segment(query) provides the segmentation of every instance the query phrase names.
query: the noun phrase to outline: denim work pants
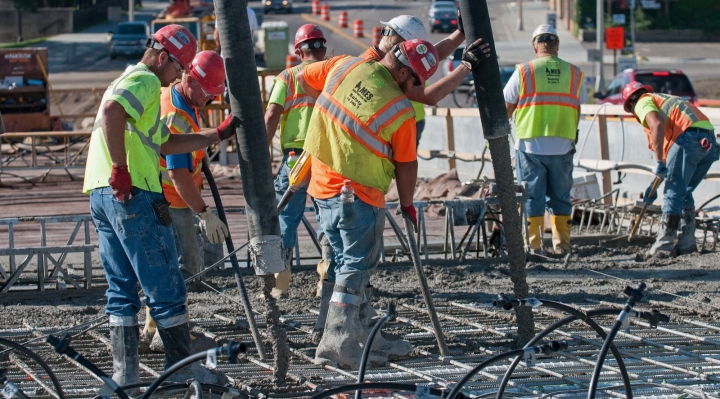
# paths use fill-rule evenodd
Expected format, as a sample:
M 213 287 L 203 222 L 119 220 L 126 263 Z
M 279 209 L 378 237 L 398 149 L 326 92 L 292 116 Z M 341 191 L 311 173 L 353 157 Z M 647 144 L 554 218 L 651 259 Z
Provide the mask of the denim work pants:
M 204 263 L 202 249 L 199 244 L 198 239 L 198 230 L 195 224 L 195 219 L 193 211 L 189 208 L 170 208 L 170 212 L 173 220 L 172 227 L 175 245 L 178 250 L 178 261 L 180 269 L 190 275 L 194 275 L 200 272 Z
M 720 154 L 720 149 L 714 135 L 707 135 L 692 128 L 687 130 L 678 137 L 669 150 L 666 160 L 668 171 L 664 187 L 664 202 L 662 208 L 663 213 L 671 215 L 680 215 L 683 209 L 694 207 L 693 191 L 703 179 L 712 165 L 718 158 Z M 707 138 L 712 146 L 706 151 L 699 143 L 702 138 Z
M 307 195 L 306 188 L 298 189 L 284 209 L 279 215 L 280 228 L 283 241 L 283 247 L 293 249 L 297 241 L 297 230 L 302 220 L 305 208 Z M 277 201 L 279 202 L 283 195 L 288 190 L 289 184 L 289 175 L 290 169 L 287 164 L 288 154 L 282 158 L 281 166 L 274 181 Z
M 124 319 L 134 318 L 142 305 L 137 290 L 138 281 L 147 298 L 146 305 L 153 309 L 149 312 L 160 328 L 170 328 L 186 322 L 185 315 L 186 288 L 177 261 L 177 253 L 171 226 L 163 226 L 155 214 L 152 204 L 156 200 L 162 198 L 162 194 L 133 188 L 131 200 L 124 204 L 116 199 L 109 186 L 92 190 L 90 200 L 90 209 L 97 231 L 101 259 L 109 286 L 106 292 L 107 299 L 106 314 Z
M 342 204 L 339 195 L 333 198 L 315 201 L 318 207 L 321 226 L 333 249 L 335 262 L 334 273 L 328 270 L 329 280 L 345 287 L 357 293 L 363 293 L 369 282 L 370 274 L 378 264 L 380 259 L 381 240 L 384 228 L 385 218 L 385 209 L 372 206 L 365 203 L 356 197 L 354 202 L 347 204 Z
M 516 151 L 516 170 L 518 182 L 526 182 L 528 191 L 528 199 L 525 204 L 526 217 L 544 216 L 546 207 L 551 214 L 558 216 L 570 215 L 572 211 L 572 206 L 569 195 L 573 185 L 573 152 L 562 155 L 538 155 Z

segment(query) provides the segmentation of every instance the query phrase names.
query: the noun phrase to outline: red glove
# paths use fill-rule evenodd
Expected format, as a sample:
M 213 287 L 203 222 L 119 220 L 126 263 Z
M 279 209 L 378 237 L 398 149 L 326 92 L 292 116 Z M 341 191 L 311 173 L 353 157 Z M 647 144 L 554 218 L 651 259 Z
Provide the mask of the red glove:
M 227 140 L 235 134 L 234 123 L 234 118 L 231 112 L 226 119 L 216 128 L 220 141 Z
M 131 199 L 132 181 L 127 166 L 119 166 L 113 165 L 111 176 L 108 182 L 113 191 L 113 193 L 118 200 L 124 203 Z
M 417 219 L 417 215 L 416 210 L 413 205 L 408 205 L 410 206 L 400 206 L 400 208 L 403 218 L 411 222 L 415 231 L 417 231 L 418 224 Z

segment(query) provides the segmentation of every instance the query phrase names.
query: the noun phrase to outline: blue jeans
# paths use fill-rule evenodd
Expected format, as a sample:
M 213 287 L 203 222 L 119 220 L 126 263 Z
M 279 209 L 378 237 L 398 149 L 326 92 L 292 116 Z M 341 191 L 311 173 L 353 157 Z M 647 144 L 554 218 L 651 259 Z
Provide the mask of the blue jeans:
M 280 228 L 283 241 L 284 248 L 293 248 L 297 241 L 297 229 L 301 222 L 305 208 L 307 195 L 306 188 L 298 189 L 284 209 L 279 215 Z M 279 202 L 283 195 L 287 190 L 289 186 L 289 175 L 290 169 L 287 164 L 288 154 L 282 158 L 281 166 L 274 181 L 277 201 Z
M 672 145 L 666 157 L 666 163 L 668 171 L 664 187 L 664 202 L 662 208 L 663 213 L 679 216 L 684 208 L 694 208 L 694 199 L 692 193 L 706 175 L 708 171 L 720 154 L 720 149 L 714 135 L 699 132 L 691 128 L 680 135 Z M 703 149 L 699 142 L 702 138 L 707 138 L 712 146 L 707 150 Z
M 348 204 L 342 204 L 339 195 L 333 198 L 321 200 L 316 200 L 319 212 L 320 224 L 333 248 L 335 264 L 334 269 L 334 277 L 329 270 L 330 280 L 357 293 L 363 293 L 369 282 L 370 272 L 378 265 L 380 258 L 381 240 L 384 228 L 385 218 L 385 209 L 372 206 L 365 203 L 355 196 L 355 202 Z
M 170 328 L 185 322 L 186 287 L 178 265 L 178 257 L 171 225 L 163 227 L 155 213 L 152 205 L 155 200 L 162 198 L 162 194 L 133 188 L 131 200 L 124 204 L 115 198 L 110 187 L 92 189 L 90 199 L 90 210 L 97 230 L 101 261 L 103 265 L 109 287 L 106 292 L 107 299 L 106 314 L 124 319 L 134 318 L 142 305 L 137 290 L 138 281 L 147 298 L 146 303 L 151 309 L 150 313 L 160 328 Z
M 562 155 L 539 155 L 516 151 L 516 170 L 518 182 L 526 182 L 528 191 L 528 198 L 525 204 L 526 217 L 544 216 L 546 207 L 551 214 L 559 216 L 571 215 L 572 207 L 569 195 L 573 185 L 573 156 L 572 152 Z

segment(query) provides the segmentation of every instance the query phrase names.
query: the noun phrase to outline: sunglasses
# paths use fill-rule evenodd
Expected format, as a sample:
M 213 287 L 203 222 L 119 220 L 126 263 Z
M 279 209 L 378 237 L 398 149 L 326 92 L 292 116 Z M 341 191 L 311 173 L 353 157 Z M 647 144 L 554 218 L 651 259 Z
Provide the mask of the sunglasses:
M 176 68 L 176 72 L 179 74 L 182 74 L 184 70 L 184 69 L 178 60 L 166 50 L 165 51 L 168 55 L 168 56 L 173 63 L 174 67 Z
M 382 28 L 381 35 L 383 36 L 394 36 L 396 32 L 391 28 L 386 26 Z
M 415 80 L 414 82 L 414 86 L 421 86 L 422 84 L 419 77 L 412 69 L 408 68 L 409 71 L 411 75 Z
M 401 63 L 402 65 L 406 67 L 413 78 L 415 79 L 414 86 L 421 86 L 422 84 L 420 79 L 418 75 L 414 71 L 407 57 L 403 54 L 398 45 L 395 45 L 392 50 L 391 50 L 396 57 Z
M 214 95 L 212 95 L 204 88 L 200 82 L 193 78 L 193 82 L 195 83 L 197 87 L 199 87 L 204 97 L 214 97 Z

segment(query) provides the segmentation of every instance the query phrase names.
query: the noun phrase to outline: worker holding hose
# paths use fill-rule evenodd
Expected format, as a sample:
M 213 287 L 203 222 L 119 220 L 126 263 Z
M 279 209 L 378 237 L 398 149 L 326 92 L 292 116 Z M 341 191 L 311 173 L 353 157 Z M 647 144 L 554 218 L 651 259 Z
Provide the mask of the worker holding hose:
M 372 307 L 368 300 L 367 290 L 371 271 L 379 264 L 381 238 L 385 220 L 385 194 L 392 180 L 396 177 L 402 215 L 418 225 L 412 199 L 417 175 L 414 112 L 405 94 L 413 87 L 422 85 L 437 69 L 438 55 L 431 43 L 416 39 L 398 44 L 379 62 L 343 56 L 305 66 L 297 78 L 307 93 L 318 95 L 303 149 L 312 156 L 312 177 L 307 192 L 316 199 L 321 225 L 333 248 L 337 267 L 330 276 L 334 285 L 327 310 L 324 332 L 316 351 L 315 363 L 358 368 L 363 346 L 369 332 L 363 319 L 369 317 Z M 370 363 L 384 363 L 393 350 L 401 350 L 406 354 L 413 348 L 408 341 L 389 342 L 378 336 L 372 348 Z
M 630 112 L 643 127 L 648 139 L 648 147 L 653 153 L 657 162 L 654 172 L 657 177 L 665 180 L 661 221 L 655 242 L 647 253 L 651 255 L 666 255 L 685 254 L 697 251 L 695 235 L 695 208 L 693 191 L 705 177 L 712 164 L 720 157 L 720 153 L 713 126 L 708 119 L 692 102 L 667 94 L 654 93 L 653 87 L 637 82 L 631 82 L 623 88 L 624 108 L 626 112 Z M 644 201 L 651 205 L 656 199 L 658 194 L 650 195 L 651 189 L 645 191 Z
M 147 49 L 139 63 L 129 68 L 109 86 L 103 96 L 90 140 L 83 190 L 90 195 L 90 209 L 97 232 L 101 259 L 108 284 L 106 312 L 108 316 L 113 360 L 113 378 L 120 386 L 139 382 L 138 324 L 137 315 L 142 303 L 136 287 L 140 284 L 164 345 L 166 369 L 191 354 L 191 344 L 186 316 L 186 287 L 178 263 L 178 257 L 171 226 L 172 220 L 167 202 L 162 194 L 160 175 L 160 154 L 190 153 L 234 136 L 234 120 L 230 116 L 217 128 L 202 130 L 193 134 L 171 134 L 169 129 L 160 119 L 161 87 L 167 87 L 189 70 L 197 49 L 197 41 L 187 29 L 179 25 L 172 24 L 159 29 L 147 42 Z M 199 364 L 193 364 L 174 376 L 176 380 L 194 379 L 203 383 L 224 383 L 225 377 L 204 368 Z
M 546 208 L 551 214 L 553 254 L 561 257 L 571 251 L 570 241 L 572 204 L 569 196 L 573 185 L 573 157 L 580 114 L 580 104 L 587 102 L 583 74 L 579 68 L 559 58 L 559 37 L 554 27 L 544 24 L 536 28 L 532 36 L 532 43 L 536 56 L 534 60 L 518 65 L 504 89 L 508 119 L 515 113 L 516 136 L 516 166 L 517 180 L 527 184 L 528 198 L 524 205 L 527 217 L 529 246 L 526 251 L 530 260 L 542 260 L 546 254 L 543 248 L 544 223 Z

